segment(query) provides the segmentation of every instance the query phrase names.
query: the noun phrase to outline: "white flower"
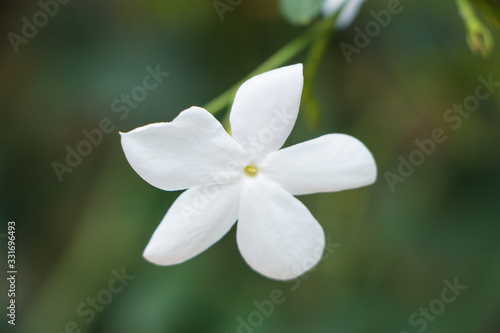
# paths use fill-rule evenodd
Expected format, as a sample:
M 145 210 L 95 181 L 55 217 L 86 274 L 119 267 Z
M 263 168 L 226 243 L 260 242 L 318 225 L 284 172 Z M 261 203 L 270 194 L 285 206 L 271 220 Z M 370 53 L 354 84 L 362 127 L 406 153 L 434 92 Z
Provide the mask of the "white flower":
M 364 186 L 373 183 L 376 177 L 376 164 L 369 150 L 358 139 L 342 134 L 330 134 L 280 150 L 290 133 L 297 118 L 303 85 L 302 63 L 258 75 L 245 82 L 237 91 L 230 115 L 232 138 L 206 109 L 192 107 L 183 111 L 172 122 L 151 124 L 122 134 L 122 144 L 126 157 L 133 168 L 141 177 L 152 185 L 167 191 L 187 189 L 173 204 L 154 233 L 144 252 L 144 258 L 158 265 L 171 265 L 183 262 L 203 252 L 227 233 L 237 220 L 237 244 L 244 259 L 256 271 L 267 277 L 280 280 L 292 279 L 311 269 L 320 260 L 325 244 L 325 236 L 322 228 L 309 211 L 294 195 L 336 191 Z
M 336 22 L 336 28 L 342 29 L 350 25 L 353 21 L 357 15 L 361 7 L 365 0 L 326 0 L 323 4 L 323 14 L 326 16 L 330 16 L 336 14 L 339 10 L 340 12 Z

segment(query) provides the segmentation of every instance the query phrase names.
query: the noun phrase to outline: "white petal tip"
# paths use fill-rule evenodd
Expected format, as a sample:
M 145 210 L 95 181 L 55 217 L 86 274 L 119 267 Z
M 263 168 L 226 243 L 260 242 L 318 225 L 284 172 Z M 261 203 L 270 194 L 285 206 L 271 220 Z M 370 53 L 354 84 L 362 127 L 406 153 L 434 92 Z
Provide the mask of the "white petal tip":
M 297 64 L 286 66 L 288 67 L 284 67 L 282 68 L 287 68 L 291 70 L 296 70 L 294 71 L 300 72 L 301 76 L 303 72 L 303 64 L 301 63 L 297 63 Z
M 267 272 L 265 273 L 261 271 L 257 270 L 255 271 L 268 278 L 279 281 L 290 281 L 298 278 L 306 274 L 312 270 L 317 266 L 321 259 L 323 255 L 318 256 L 313 258 L 312 256 L 307 258 L 307 261 L 303 261 L 289 270 L 281 272 L 275 271 L 271 273 Z M 324 252 L 321 250 L 321 254 Z M 324 246 L 322 248 L 324 251 Z
M 159 266 L 167 266 L 177 264 L 177 262 L 173 262 L 169 260 L 164 256 L 159 255 L 155 250 L 151 250 L 151 249 L 148 245 L 144 251 L 142 255 L 144 259 L 153 264 Z
M 154 255 L 154 252 L 149 250 L 149 247 L 146 247 L 142 255 L 144 259 L 156 265 L 161 265 L 160 261 L 158 260 L 157 256 Z

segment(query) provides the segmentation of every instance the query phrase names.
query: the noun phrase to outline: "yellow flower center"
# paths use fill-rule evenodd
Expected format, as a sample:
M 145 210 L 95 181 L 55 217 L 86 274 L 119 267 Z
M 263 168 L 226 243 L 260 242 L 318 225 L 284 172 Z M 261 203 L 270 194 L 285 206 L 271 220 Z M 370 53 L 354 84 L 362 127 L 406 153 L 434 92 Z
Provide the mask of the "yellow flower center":
M 254 177 L 257 175 L 258 171 L 257 167 L 250 165 L 244 169 L 244 171 L 247 176 Z

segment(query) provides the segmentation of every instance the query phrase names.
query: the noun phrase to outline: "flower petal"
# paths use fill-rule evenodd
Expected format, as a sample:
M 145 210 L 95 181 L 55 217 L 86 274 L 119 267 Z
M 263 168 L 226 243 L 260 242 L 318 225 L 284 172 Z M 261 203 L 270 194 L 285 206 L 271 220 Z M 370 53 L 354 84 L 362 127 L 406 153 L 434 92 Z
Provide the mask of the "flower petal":
M 348 0 L 327 0 L 323 3 L 323 7 L 322 9 L 324 16 L 331 16 L 337 13 Z
M 279 280 L 288 280 L 298 277 L 316 265 L 321 258 L 325 244 L 325 236 L 322 228 L 309 211 L 302 203 L 287 192 L 276 183 L 258 174 L 256 178 L 243 180 L 240 204 L 239 220 L 237 226 L 237 239 L 239 250 L 246 261 L 254 270 L 267 277 Z
M 357 15 L 361 7 L 365 0 L 327 0 L 323 5 L 323 12 L 325 16 L 330 16 L 335 14 L 343 6 L 340 12 L 336 22 L 336 28 L 341 29 L 345 28 L 353 22 Z
M 127 133 L 121 133 L 122 146 L 127 159 L 134 170 L 145 180 L 152 185 L 164 190 L 179 190 L 201 185 L 220 184 L 234 182 L 240 175 L 248 159 L 246 153 L 240 145 L 228 135 L 219 122 L 207 111 L 198 107 L 191 107 L 178 115 L 172 122 L 164 123 L 156 123 L 141 127 Z
M 230 118 L 232 136 L 257 160 L 271 152 L 277 150 L 284 144 L 294 125 L 298 114 L 303 84 L 302 63 L 273 70 L 256 76 L 243 83 L 237 92 L 231 111 Z
M 336 28 L 341 29 L 348 27 L 355 19 L 359 12 L 361 7 L 365 0 L 351 0 L 347 2 L 347 3 L 344 7 L 340 13 L 336 23 Z
M 260 172 L 279 183 L 284 189 L 295 195 L 338 191 L 365 186 L 373 183 L 376 178 L 377 170 L 375 161 L 369 150 L 358 140 L 351 136 L 343 134 L 329 134 L 281 150 L 267 156 L 260 165 Z
M 171 265 L 180 263 L 192 258 L 205 250 L 224 236 L 231 228 L 237 219 L 239 200 L 240 182 L 229 185 L 214 185 L 193 188 L 182 193 L 170 208 L 154 233 L 143 254 L 146 259 L 158 265 Z

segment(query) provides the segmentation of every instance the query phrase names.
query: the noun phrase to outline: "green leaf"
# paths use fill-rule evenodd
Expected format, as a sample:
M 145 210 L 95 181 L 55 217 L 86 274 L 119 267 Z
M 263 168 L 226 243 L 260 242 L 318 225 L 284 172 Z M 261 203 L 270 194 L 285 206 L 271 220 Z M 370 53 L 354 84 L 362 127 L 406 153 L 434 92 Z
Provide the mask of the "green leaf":
M 294 24 L 301 25 L 307 25 L 320 14 L 324 0 L 280 0 L 280 8 L 281 12 L 286 19 L 290 22 Z
M 457 4 L 461 15 L 465 23 L 467 33 L 466 38 L 468 44 L 471 50 L 475 53 L 481 53 L 484 58 L 488 57 L 494 46 L 494 39 L 491 31 L 482 20 L 478 17 L 477 9 L 481 10 L 483 15 L 492 20 L 495 18 L 488 16 L 489 12 L 485 9 L 487 9 L 485 0 L 480 1 L 478 0 L 473 1 L 471 0 L 457 0 Z M 493 24 L 494 20 L 489 23 Z

